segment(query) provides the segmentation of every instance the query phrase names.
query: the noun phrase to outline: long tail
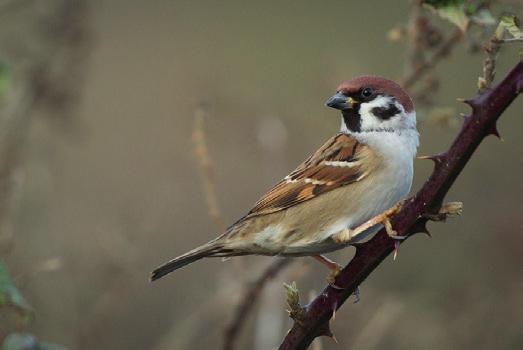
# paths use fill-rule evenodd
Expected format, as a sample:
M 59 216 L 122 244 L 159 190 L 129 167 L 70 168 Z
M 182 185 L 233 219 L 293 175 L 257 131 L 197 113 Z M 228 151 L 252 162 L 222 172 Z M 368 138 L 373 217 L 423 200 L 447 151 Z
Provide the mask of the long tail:
M 223 245 L 215 241 L 211 241 L 184 254 L 173 259 L 157 268 L 151 273 L 150 280 L 154 281 L 174 271 L 191 263 L 201 259 L 205 257 L 216 256 L 223 256 Z

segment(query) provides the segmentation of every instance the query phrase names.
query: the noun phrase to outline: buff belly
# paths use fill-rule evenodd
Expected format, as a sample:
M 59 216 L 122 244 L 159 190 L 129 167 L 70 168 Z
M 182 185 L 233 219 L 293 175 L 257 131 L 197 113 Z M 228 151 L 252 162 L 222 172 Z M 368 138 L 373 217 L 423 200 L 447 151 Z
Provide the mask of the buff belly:
M 321 254 L 340 249 L 351 243 L 359 241 L 371 234 L 376 232 L 383 226 L 377 225 L 358 235 L 345 244 L 336 243 L 331 237 L 345 228 L 352 229 L 389 208 L 407 195 L 410 189 L 411 178 L 399 172 L 384 171 L 373 178 L 373 185 L 364 180 L 336 191 L 329 192 L 317 198 L 311 200 L 305 205 L 298 205 L 287 210 L 251 219 L 236 232 L 230 236 L 229 245 L 239 250 L 247 249 L 252 253 L 266 255 L 299 256 Z M 241 246 L 246 243 L 246 247 Z

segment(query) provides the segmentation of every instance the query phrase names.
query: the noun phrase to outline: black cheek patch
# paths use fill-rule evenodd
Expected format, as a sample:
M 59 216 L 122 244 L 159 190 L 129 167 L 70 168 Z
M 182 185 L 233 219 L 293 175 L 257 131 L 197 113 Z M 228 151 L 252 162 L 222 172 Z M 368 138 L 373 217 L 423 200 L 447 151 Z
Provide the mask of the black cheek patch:
M 387 120 L 399 113 L 400 113 L 400 111 L 396 106 L 395 104 L 391 103 L 390 103 L 385 107 L 374 107 L 371 111 L 372 114 L 379 118 L 383 120 Z
M 342 111 L 343 119 L 347 129 L 353 132 L 360 132 L 361 130 L 361 117 L 359 113 L 359 105 L 358 107 L 354 109 L 350 109 Z

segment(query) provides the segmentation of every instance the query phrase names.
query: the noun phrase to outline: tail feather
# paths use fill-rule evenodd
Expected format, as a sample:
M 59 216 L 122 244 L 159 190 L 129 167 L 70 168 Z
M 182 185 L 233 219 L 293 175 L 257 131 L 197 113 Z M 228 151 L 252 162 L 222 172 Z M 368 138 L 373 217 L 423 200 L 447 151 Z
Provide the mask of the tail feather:
M 182 255 L 177 257 L 162 265 L 152 271 L 150 278 L 151 281 L 154 281 L 170 273 L 191 263 L 201 259 L 205 257 L 216 256 L 222 256 L 222 245 L 215 242 L 210 242 L 206 244 L 196 248 Z

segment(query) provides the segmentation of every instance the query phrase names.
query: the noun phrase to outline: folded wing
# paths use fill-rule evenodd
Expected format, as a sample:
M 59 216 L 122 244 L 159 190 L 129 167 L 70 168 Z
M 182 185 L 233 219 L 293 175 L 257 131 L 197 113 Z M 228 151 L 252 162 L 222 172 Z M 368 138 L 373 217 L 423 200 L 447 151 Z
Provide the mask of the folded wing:
M 363 157 L 371 151 L 367 147 L 348 135 L 340 133 L 330 139 L 317 151 L 303 163 L 268 192 L 256 203 L 254 207 L 243 219 L 269 214 L 286 209 L 317 197 L 325 193 L 361 180 L 366 177 L 368 173 L 367 168 L 362 161 Z

